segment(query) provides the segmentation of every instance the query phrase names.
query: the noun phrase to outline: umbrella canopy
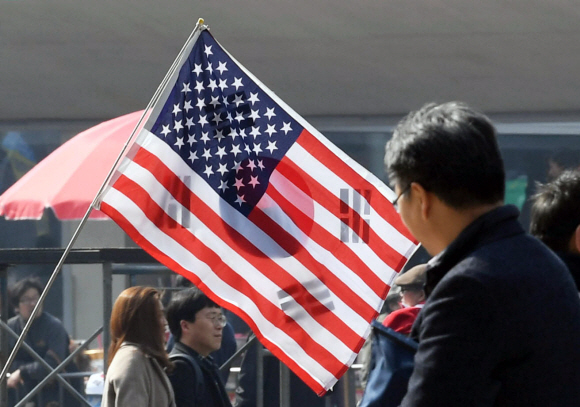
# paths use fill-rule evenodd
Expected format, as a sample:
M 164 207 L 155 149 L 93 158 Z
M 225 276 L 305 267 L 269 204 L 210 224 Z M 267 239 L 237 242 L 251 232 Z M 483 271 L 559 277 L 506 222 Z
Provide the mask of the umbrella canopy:
M 45 208 L 51 208 L 59 220 L 69 220 L 80 219 L 84 216 L 120 152 L 143 113 L 138 111 L 104 122 L 80 133 L 69 140 L 35 166 L 0 196 L 0 214 L 11 220 L 30 219 L 40 219 Z M 109 219 L 105 214 L 97 210 L 93 210 L 89 219 Z

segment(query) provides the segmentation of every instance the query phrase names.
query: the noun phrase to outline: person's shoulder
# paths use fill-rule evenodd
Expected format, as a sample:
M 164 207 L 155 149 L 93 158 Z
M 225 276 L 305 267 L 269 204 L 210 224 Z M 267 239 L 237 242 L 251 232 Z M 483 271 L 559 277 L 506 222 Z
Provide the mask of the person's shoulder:
M 111 363 L 107 374 L 113 376 L 118 376 L 122 377 L 133 371 L 142 371 L 147 363 L 147 357 L 143 351 L 136 345 L 130 344 L 123 344 L 116 353 Z

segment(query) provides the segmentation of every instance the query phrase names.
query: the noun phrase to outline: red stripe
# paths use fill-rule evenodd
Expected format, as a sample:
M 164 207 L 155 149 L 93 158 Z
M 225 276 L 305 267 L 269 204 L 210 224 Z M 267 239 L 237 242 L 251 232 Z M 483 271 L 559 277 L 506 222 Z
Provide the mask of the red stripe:
M 289 331 L 284 328 L 285 332 L 299 343 L 304 343 L 297 338 L 310 337 L 297 323 L 268 301 L 253 287 L 228 266 L 216 255 L 200 241 L 193 238 L 190 232 L 179 225 L 160 208 L 142 188 L 127 178 L 123 176 L 114 184 L 116 188 L 132 199 L 147 215 L 150 220 L 166 233 L 171 236 L 183 246 L 199 257 L 198 253 L 212 252 L 208 259 L 200 259 L 212 267 L 213 271 L 225 282 L 243 292 L 256 303 L 270 321 L 278 326 L 283 321 L 294 329 Z M 141 148 L 134 158 L 135 162 L 148 169 L 155 168 L 152 172 L 157 179 L 161 183 L 172 192 L 173 196 L 185 206 L 190 208 L 198 218 L 230 247 L 242 246 L 252 251 L 254 255 L 248 250 L 238 250 L 238 253 L 280 287 L 294 286 L 300 283 L 282 268 L 265 256 L 240 234 L 228 225 L 194 194 L 190 194 L 187 200 L 184 198 L 188 189 L 156 156 Z M 322 354 L 323 358 L 314 357 L 329 371 L 333 372 L 344 365 L 325 349 Z M 316 342 L 311 340 L 307 342 L 312 346 L 304 349 L 308 354 L 315 355 L 324 349 Z M 342 340 L 341 336 L 336 337 Z
M 350 247 L 312 220 L 288 200 L 270 183 L 266 193 L 279 204 L 282 209 L 308 237 L 325 249 L 332 253 L 336 258 L 364 281 L 367 286 L 379 296 L 386 295 L 386 292 L 389 287 L 369 268 Z M 376 311 L 373 310 L 372 318 L 376 317 Z
M 181 266 L 163 252 L 159 250 L 137 231 L 131 223 L 119 213 L 116 209 L 105 202 L 101 203 L 101 211 L 105 213 L 112 219 L 141 247 L 154 258 L 172 270 L 182 275 L 191 281 L 197 286 L 216 303 L 223 307 L 231 310 L 245 321 L 263 344 L 280 360 L 296 374 L 310 387 L 319 395 L 323 395 L 326 391 L 308 372 L 303 369 L 281 349 L 275 344 L 267 339 L 261 332 L 250 316 L 242 309 L 230 303 L 225 301 L 200 280 L 199 277 Z M 334 375 L 339 378 L 347 370 L 346 366 Z
M 338 219 L 344 218 L 345 214 L 340 212 L 340 206 L 342 201 L 330 192 L 304 170 L 298 166 L 287 157 L 284 157 L 275 169 L 302 190 L 305 194 L 309 195 Z M 368 240 L 368 246 L 375 252 L 378 257 L 390 267 L 395 270 L 399 270 L 404 266 L 406 259 L 389 245 L 370 228 Z M 352 222 L 360 221 L 360 216 L 355 211 L 351 210 L 349 215 L 353 218 Z M 309 190 L 304 189 L 303 185 L 304 181 L 308 184 Z
M 359 175 L 356 171 L 329 149 L 319 140 L 306 130 L 304 130 L 296 141 L 300 145 L 326 167 L 333 172 L 354 189 L 366 190 L 371 191 L 372 199 L 371 205 L 380 216 L 384 218 L 403 235 L 412 241 L 416 241 L 415 239 L 404 225 L 400 217 L 397 213 L 392 204 L 377 190 L 375 186 Z

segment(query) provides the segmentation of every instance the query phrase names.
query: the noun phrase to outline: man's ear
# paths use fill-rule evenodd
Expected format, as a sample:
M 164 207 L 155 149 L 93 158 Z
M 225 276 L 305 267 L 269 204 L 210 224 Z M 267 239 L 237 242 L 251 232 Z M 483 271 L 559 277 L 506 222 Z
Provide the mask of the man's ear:
M 420 205 L 420 210 L 421 216 L 423 220 L 427 220 L 430 214 L 432 202 L 431 203 L 432 197 L 419 183 L 413 182 L 411 185 L 412 193 L 415 197 L 417 204 Z
M 576 253 L 580 253 L 580 225 L 578 225 L 572 238 L 573 238 L 575 250 L 574 250 Z
M 188 321 L 182 320 L 180 321 L 180 325 L 182 332 L 190 330 L 189 329 Z

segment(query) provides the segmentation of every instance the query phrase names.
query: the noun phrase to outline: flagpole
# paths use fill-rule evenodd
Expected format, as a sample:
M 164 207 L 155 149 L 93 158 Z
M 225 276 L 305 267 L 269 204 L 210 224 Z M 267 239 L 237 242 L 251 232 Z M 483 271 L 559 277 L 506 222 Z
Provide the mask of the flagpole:
M 23 342 L 47 295 L 79 235 L 107 184 L 111 178 L 118 164 L 128 147 L 141 123 L 151 108 L 156 104 L 179 65 L 181 59 L 192 39 L 200 32 L 205 29 L 204 20 L 200 17 L 195 27 L 169 69 L 156 91 L 152 97 L 127 141 L 124 145 L 107 176 L 98 191 L 87 211 L 83 217 L 65 249 L 50 278 L 40 296 L 38 301 L 31 314 L 22 331 L 0 374 L 0 384 L 6 379 L 7 372 L 14 360 Z

